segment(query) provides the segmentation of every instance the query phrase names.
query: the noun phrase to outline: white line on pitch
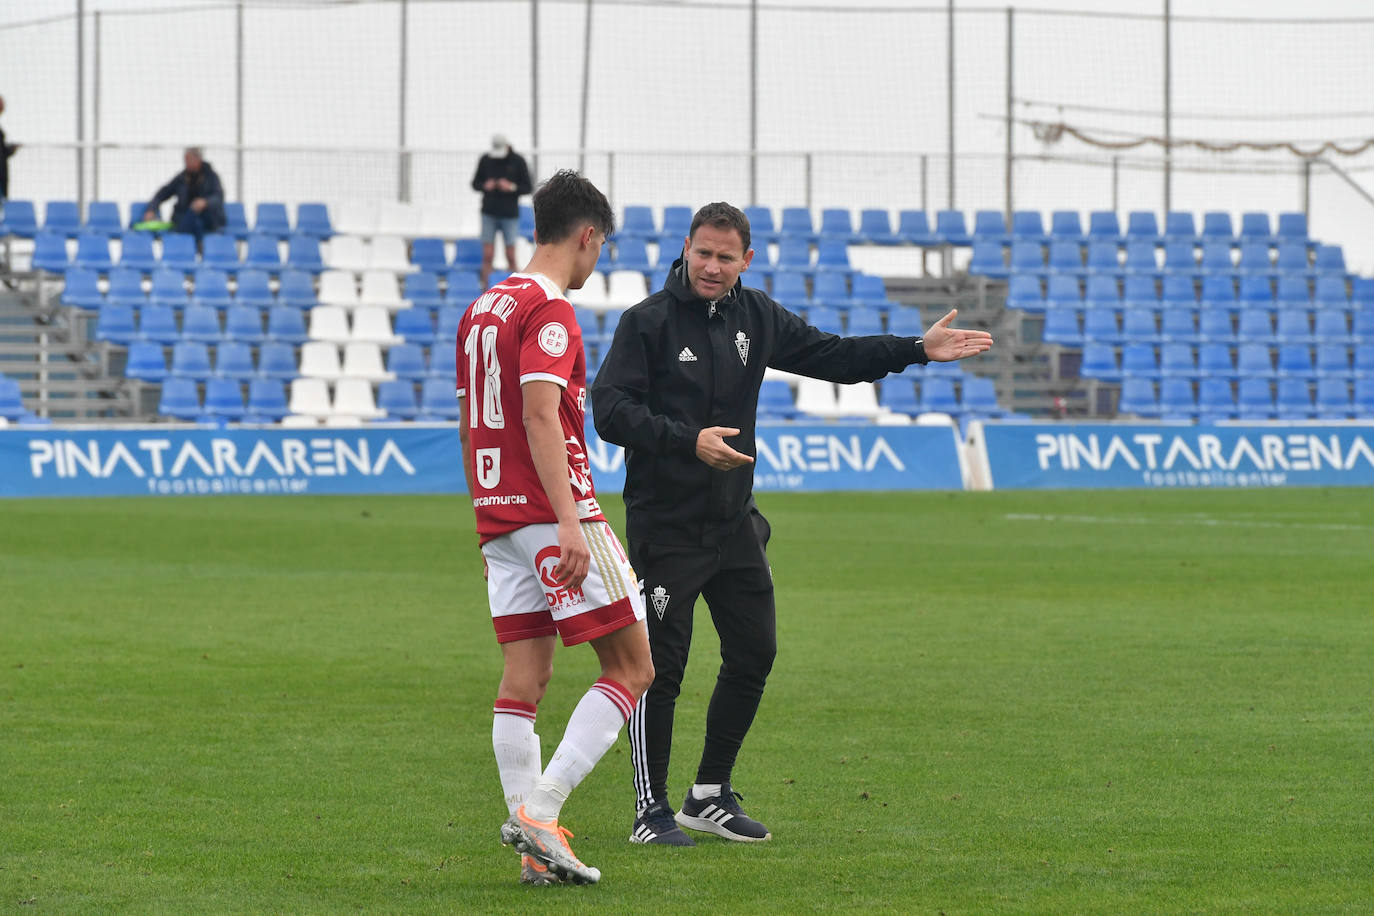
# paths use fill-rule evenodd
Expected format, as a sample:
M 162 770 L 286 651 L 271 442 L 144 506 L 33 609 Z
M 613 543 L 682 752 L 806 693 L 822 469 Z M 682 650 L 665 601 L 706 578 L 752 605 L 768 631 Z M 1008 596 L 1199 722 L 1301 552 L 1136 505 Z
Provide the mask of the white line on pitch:
M 1286 529 L 1308 529 L 1338 531 L 1363 531 L 1374 530 L 1371 526 L 1339 523 L 1265 521 L 1254 519 L 1222 519 L 1198 516 L 1174 519 L 1054 514 L 1009 513 L 1002 516 L 1006 521 L 1030 521 L 1128 525 L 1160 525 Z

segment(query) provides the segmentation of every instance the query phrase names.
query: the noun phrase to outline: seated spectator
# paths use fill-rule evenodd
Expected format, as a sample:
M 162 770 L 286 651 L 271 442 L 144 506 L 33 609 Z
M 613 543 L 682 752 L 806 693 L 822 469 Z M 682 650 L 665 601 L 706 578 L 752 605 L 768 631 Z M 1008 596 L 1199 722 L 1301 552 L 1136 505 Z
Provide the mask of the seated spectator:
M 157 220 L 159 206 L 168 198 L 176 197 L 171 221 L 174 231 L 194 235 L 198 240 L 206 234 L 219 231 L 226 223 L 223 188 L 219 177 L 210 164 L 203 160 L 201 149 L 192 146 L 184 151 L 185 169 L 179 173 L 153 196 L 144 215 L 145 221 Z

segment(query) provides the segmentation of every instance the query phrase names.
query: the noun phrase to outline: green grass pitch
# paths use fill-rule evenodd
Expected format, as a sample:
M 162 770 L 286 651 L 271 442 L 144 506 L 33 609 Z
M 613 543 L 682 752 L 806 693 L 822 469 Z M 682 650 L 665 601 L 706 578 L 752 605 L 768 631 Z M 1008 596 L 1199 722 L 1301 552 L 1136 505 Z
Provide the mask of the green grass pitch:
M 578 854 L 605 872 L 599 887 L 519 887 L 516 854 L 496 838 L 504 810 L 490 749 L 490 708 L 499 674 L 469 510 L 462 497 L 132 499 L 0 502 L 0 912 L 305 913 L 601 912 L 605 914 L 842 911 L 919 913 L 1371 913 L 1374 898 L 1374 490 L 1295 490 L 1247 492 L 760 495 L 775 532 L 770 554 L 778 585 L 780 658 L 735 775 L 748 809 L 771 826 L 773 842 L 743 847 L 706 837 L 695 850 L 629 846 L 632 799 L 624 736 L 564 808 Z M 713 629 L 699 605 L 696 643 L 679 710 L 671 785 L 676 805 L 693 775 L 716 661 Z M 538 722 L 546 759 L 596 669 L 592 652 L 563 649 Z

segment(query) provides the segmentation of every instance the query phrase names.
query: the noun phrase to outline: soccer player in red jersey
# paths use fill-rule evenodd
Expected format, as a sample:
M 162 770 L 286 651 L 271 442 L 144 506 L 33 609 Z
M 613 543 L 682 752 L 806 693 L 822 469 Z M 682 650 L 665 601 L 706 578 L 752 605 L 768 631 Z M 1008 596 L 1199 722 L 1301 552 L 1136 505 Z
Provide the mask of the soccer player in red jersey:
M 465 470 L 487 573 L 489 602 L 505 666 L 494 707 L 493 746 L 511 819 L 501 825 L 501 840 L 522 852 L 522 881 L 538 885 L 561 879 L 595 884 L 601 873 L 574 856 L 558 818 L 564 801 L 614 742 L 654 675 L 637 576 L 598 505 L 585 450 L 586 365 L 581 333 L 564 290 L 580 288 L 592 272 L 615 219 L 607 199 L 590 181 L 567 169 L 552 176 L 534 195 L 536 251 L 527 267 L 485 292 L 466 311 L 457 337 L 458 391 Z M 568 645 L 590 642 L 601 664 L 601 675 L 575 707 L 557 750 L 542 773 L 539 739 L 534 730 L 536 711 L 552 673 L 556 634 Z

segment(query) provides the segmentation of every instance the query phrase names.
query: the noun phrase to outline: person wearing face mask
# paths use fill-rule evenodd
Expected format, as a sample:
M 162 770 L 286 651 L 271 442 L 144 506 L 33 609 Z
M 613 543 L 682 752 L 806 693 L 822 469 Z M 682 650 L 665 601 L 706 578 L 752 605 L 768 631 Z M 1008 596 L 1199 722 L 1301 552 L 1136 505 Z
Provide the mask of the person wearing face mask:
M 770 830 L 744 812 L 730 781 L 736 757 L 755 716 L 776 651 L 774 590 L 766 553 L 771 527 L 755 505 L 752 492 L 758 393 L 767 367 L 841 383 L 872 381 L 916 363 L 957 360 L 985 352 L 993 343 L 987 332 L 951 328 L 954 310 L 935 323 L 923 338 L 885 335 L 842 337 L 820 331 L 739 279 L 753 258 L 748 217 L 729 203 L 710 203 L 695 213 L 681 256 L 672 264 L 664 288 L 624 313 L 590 391 L 596 428 L 603 440 L 626 447 L 625 501 L 631 564 L 642 578 L 655 679 L 629 720 L 637 809 L 630 842 L 688 846 L 696 844 L 680 827 L 713 833 L 728 840 L 753 842 L 771 839 Z M 704 595 L 720 640 L 722 662 L 707 712 L 705 741 L 695 783 L 676 814 L 668 801 L 667 780 L 675 705 L 689 653 L 695 602 Z
M 493 265 L 496 235 L 499 230 L 503 240 L 508 270 L 516 270 L 515 243 L 519 233 L 519 197 L 531 193 L 532 183 L 525 159 L 513 150 L 508 139 L 503 134 L 495 134 L 492 139 L 491 150 L 480 158 L 472 183 L 473 190 L 482 192 L 481 216 L 483 253 L 480 280 L 483 289 L 487 286 Z

